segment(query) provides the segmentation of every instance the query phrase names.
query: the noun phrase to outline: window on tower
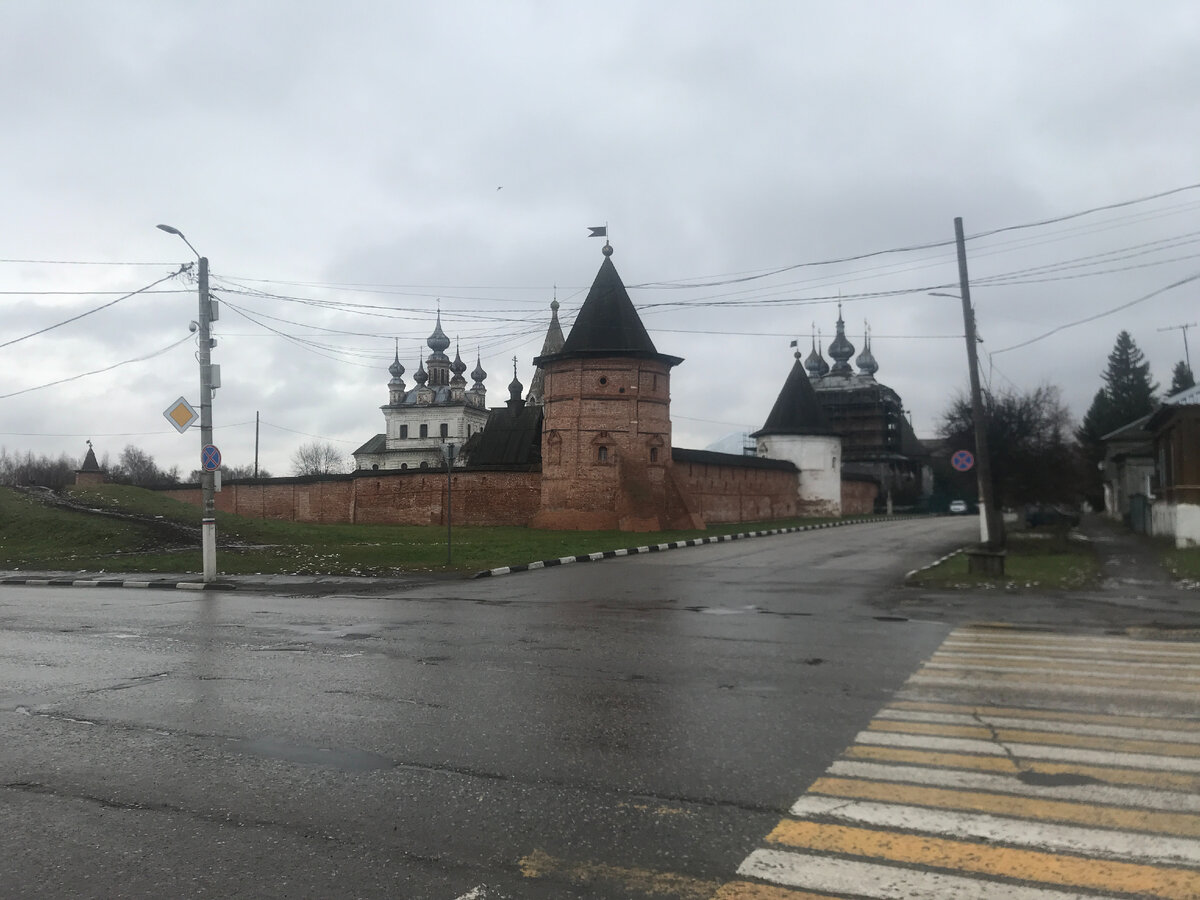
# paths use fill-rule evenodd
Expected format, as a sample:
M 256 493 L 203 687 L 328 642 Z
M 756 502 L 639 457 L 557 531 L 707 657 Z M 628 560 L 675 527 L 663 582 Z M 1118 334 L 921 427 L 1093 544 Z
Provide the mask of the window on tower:
M 606 463 L 608 460 L 608 448 L 602 445 L 597 448 L 597 461 L 600 463 Z
M 408 425 L 403 423 L 400 427 L 400 435 L 399 435 L 401 439 L 408 439 Z
M 440 437 L 444 439 L 448 437 L 448 423 L 440 423 Z
M 419 428 L 419 434 L 420 438 L 428 438 L 428 424 L 421 424 Z

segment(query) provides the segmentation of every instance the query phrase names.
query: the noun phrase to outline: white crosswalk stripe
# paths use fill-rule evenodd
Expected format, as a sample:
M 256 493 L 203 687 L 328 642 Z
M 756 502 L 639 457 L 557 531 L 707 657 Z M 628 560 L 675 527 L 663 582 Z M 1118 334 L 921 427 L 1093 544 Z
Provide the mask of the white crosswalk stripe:
M 722 888 L 720 900 L 797 897 L 890 898 L 1056 900 L 1118 896 L 1190 900 L 1200 899 L 1200 643 L 978 628 L 956 630 L 804 795 L 737 871 L 744 880 Z

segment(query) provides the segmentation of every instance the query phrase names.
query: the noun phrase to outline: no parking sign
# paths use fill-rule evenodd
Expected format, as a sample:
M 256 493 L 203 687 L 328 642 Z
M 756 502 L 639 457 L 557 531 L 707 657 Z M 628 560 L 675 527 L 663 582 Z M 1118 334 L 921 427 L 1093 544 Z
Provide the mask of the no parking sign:
M 957 470 L 963 472 L 969 471 L 974 466 L 974 458 L 972 452 L 965 450 L 959 450 L 953 454 L 951 461 L 952 466 Z
M 213 471 L 219 469 L 221 462 L 221 454 L 218 448 L 214 445 L 209 444 L 203 447 L 201 456 L 202 468 L 207 471 Z

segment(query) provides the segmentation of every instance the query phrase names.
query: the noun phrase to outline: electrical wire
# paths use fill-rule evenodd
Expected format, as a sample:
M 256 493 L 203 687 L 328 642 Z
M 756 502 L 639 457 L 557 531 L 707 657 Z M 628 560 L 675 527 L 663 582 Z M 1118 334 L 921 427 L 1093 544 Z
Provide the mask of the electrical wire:
M 158 350 L 143 356 L 125 360 L 103 368 L 94 370 L 43 384 L 0 395 L 0 400 L 6 399 L 39 390 L 88 377 L 110 371 L 119 367 L 133 363 L 145 361 L 165 353 L 187 341 L 192 339 L 192 335 L 188 334 L 182 338 Z
M 323 440 L 332 441 L 348 444 L 356 444 L 361 442 L 356 440 L 349 440 L 334 438 L 322 435 L 310 433 L 289 428 L 271 423 L 264 420 L 260 420 L 260 424 L 283 431 L 291 433 Z
M 1037 336 L 1021 342 L 992 352 L 991 355 L 996 355 L 1027 346 L 1067 329 L 1099 319 L 1141 303 L 1166 292 L 1190 283 L 1200 280 L 1200 271 L 1135 299 L 1099 313 L 1058 326 Z
M 126 299 L 148 291 L 152 287 L 177 276 L 190 269 L 191 263 L 186 263 L 180 269 L 140 289 L 127 293 L 116 299 L 67 319 L 25 335 L 5 342 L 0 343 L 0 349 L 4 348 L 79 320 L 116 304 Z
M 101 266 L 111 266 L 115 267 L 128 266 L 135 266 L 146 267 L 167 265 L 170 263 L 160 262 L 98 261 L 64 260 L 27 259 L 0 258 L 0 263 L 25 264 L 56 265 Z
M 92 431 L 69 433 L 19 432 L 0 432 L 0 436 L 45 437 L 142 437 L 162 435 L 172 435 L 176 432 L 172 429 L 164 429 L 156 431 L 107 433 Z M 252 420 L 238 423 L 231 423 L 211 426 L 215 429 L 242 427 L 255 424 Z

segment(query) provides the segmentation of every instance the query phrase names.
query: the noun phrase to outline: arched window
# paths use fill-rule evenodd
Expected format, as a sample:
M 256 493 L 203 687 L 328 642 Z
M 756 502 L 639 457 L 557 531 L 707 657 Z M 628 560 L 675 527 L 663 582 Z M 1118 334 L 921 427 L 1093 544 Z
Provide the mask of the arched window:
M 650 447 L 650 462 L 655 464 L 658 460 L 658 447 Z
M 372 465 L 372 470 L 377 470 L 379 469 L 379 465 L 377 463 Z
M 400 467 L 401 469 L 405 470 L 409 467 L 407 463 L 402 463 Z
M 426 469 L 430 466 L 429 465 L 427 461 L 422 461 L 420 464 L 420 468 L 422 469 Z
M 605 445 L 600 445 L 597 450 L 597 461 L 600 463 L 606 463 L 608 460 L 608 449 Z

